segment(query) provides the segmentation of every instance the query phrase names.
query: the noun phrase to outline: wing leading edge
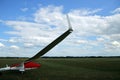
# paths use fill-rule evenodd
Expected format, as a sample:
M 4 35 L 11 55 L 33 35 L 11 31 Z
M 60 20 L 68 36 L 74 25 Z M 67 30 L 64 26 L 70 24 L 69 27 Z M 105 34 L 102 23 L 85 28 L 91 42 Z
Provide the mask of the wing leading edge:
M 34 60 L 38 58 L 46 53 L 54 47 L 68 36 L 73 30 L 71 26 L 70 21 L 68 16 L 67 14 L 67 18 L 69 29 L 60 36 L 57 38 L 52 42 L 40 51 L 34 56 L 30 58 L 27 60 L 25 61 L 29 61 Z

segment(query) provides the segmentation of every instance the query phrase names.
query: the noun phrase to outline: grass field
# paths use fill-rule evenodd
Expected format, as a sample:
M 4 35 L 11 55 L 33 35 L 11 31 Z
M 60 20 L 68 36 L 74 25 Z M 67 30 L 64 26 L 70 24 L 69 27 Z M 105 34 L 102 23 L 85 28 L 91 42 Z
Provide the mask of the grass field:
M 42 65 L 39 69 L 38 69 L 26 71 L 24 74 L 22 74 L 17 71 L 7 71 L 2 73 L 4 74 L 0 76 L 0 80 L 120 80 L 120 58 L 53 58 L 55 59 L 47 58 L 42 58 L 36 61 Z M 18 59 L 0 59 L 0 67 L 2 67 L 6 65 L 6 63 L 10 64 L 23 61 L 24 60 Z

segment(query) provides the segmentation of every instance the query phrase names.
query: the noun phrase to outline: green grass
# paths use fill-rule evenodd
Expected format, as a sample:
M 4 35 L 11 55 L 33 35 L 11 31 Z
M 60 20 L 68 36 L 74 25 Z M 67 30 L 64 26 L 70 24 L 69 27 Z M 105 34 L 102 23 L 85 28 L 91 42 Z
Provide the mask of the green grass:
M 56 58 L 54 59 L 49 58 L 45 59 L 40 59 L 36 61 L 42 65 L 39 69 L 38 69 L 26 71 L 24 74 L 21 74 L 17 71 L 7 71 L 2 73 L 4 74 L 0 76 L 0 80 L 120 80 L 120 58 L 66 58 Z M 2 67 L 6 65 L 6 63 L 10 64 L 23 61 L 24 60 L 16 59 L 0 59 L 0 67 Z

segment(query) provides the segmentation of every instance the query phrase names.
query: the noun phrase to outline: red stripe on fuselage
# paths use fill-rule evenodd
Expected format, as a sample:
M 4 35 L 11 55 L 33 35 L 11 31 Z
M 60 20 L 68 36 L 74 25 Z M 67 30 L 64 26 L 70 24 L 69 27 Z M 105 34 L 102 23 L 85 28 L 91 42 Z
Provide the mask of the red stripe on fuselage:
M 29 62 L 24 63 L 24 67 L 27 68 L 39 68 L 41 65 L 37 63 L 31 61 Z
M 29 62 L 25 62 L 24 64 L 24 68 L 39 68 L 41 65 L 37 63 L 30 61 Z M 14 64 L 10 67 L 19 67 L 21 65 L 19 64 Z

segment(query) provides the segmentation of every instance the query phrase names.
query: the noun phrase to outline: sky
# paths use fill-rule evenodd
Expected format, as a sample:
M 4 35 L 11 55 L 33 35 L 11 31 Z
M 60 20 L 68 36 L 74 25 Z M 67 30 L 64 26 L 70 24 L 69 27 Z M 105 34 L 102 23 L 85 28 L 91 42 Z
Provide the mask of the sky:
M 120 1 L 118 0 L 65 0 L 0 0 L 0 57 L 30 57 L 34 55 L 59 36 L 63 33 L 68 29 L 68 26 L 66 18 L 66 14 L 68 14 L 74 31 L 63 41 L 43 56 L 120 56 Z

